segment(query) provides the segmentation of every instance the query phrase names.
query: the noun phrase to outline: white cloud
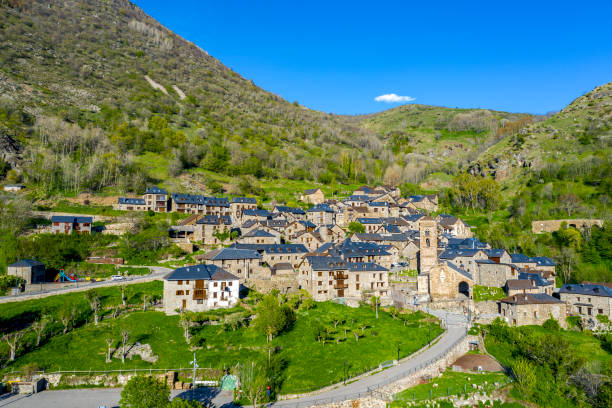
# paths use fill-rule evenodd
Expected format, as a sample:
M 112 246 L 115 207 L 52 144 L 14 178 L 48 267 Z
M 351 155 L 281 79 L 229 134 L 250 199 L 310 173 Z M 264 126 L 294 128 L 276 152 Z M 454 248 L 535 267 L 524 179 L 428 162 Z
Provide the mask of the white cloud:
M 404 102 L 410 102 L 415 100 L 416 98 L 408 96 L 400 96 L 394 93 L 390 93 L 392 94 L 386 94 L 375 97 L 374 100 L 377 102 L 393 103 Z

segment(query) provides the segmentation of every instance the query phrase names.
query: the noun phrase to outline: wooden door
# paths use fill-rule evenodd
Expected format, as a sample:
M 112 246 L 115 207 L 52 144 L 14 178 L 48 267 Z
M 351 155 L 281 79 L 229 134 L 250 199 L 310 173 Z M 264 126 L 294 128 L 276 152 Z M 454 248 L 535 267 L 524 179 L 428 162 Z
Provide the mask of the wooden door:
M 186 299 L 182 299 L 182 308 L 185 309 L 186 309 Z

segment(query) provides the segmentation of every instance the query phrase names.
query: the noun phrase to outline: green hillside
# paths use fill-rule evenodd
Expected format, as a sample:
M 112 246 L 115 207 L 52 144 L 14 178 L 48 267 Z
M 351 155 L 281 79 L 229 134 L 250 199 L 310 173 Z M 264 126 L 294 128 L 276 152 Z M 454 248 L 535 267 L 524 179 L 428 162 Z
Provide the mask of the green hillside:
M 200 48 L 174 34 L 126 0 L 96 1 L 8 1 L 0 3 L 0 29 L 3 39 L 0 50 L 0 144 L 3 148 L 0 177 L 8 176 L 8 182 L 24 182 L 37 189 L 38 197 L 86 191 L 111 194 L 141 191 L 146 183 L 158 183 L 177 191 L 232 192 L 258 194 L 290 180 L 316 182 L 325 185 L 333 183 L 389 183 L 416 182 L 434 171 L 456 172 L 457 158 L 468 159 L 475 156 L 482 145 L 494 140 L 500 128 L 525 116 L 480 110 L 462 110 L 411 105 L 374 115 L 353 117 L 328 114 L 288 102 L 235 73 Z

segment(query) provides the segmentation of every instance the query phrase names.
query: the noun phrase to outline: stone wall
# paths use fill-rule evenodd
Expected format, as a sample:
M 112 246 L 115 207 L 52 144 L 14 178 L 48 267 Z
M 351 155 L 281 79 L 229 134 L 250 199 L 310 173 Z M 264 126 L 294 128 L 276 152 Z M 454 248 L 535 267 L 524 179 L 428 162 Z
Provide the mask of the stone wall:
M 572 226 L 580 230 L 584 230 L 586 228 L 590 228 L 594 226 L 602 227 L 604 222 L 600 219 L 562 219 L 560 220 L 540 220 L 532 221 L 532 232 L 537 234 L 547 232 L 553 232 L 559 230 L 561 227 L 561 225 L 564 221 L 568 226 Z

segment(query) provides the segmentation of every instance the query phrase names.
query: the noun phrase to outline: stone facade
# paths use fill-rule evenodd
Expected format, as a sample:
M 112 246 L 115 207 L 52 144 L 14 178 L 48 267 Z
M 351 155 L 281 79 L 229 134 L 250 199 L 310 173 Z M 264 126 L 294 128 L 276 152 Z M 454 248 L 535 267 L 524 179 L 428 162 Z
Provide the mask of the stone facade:
M 45 265 L 39 261 L 27 259 L 26 260 L 22 260 L 7 266 L 7 274 L 9 275 L 16 276 L 24 280 L 26 284 L 40 283 L 45 282 Z
M 503 264 L 483 262 L 476 262 L 477 270 L 474 279 L 478 285 L 490 287 L 504 287 L 509 279 L 517 279 L 519 272 L 516 267 L 509 264 Z
M 550 296 L 542 294 L 520 294 L 508 297 L 500 302 L 500 311 L 503 319 L 511 326 L 534 325 L 541 325 L 551 317 L 557 320 L 562 327 L 566 328 L 566 304 L 559 300 Z
M 540 220 L 532 221 L 532 232 L 536 234 L 548 232 L 552 232 L 556 231 L 560 229 L 562 224 L 566 223 L 568 227 L 573 227 L 582 230 L 596 226 L 601 228 L 603 225 L 603 220 L 599 219 L 562 219 L 560 220 Z
M 300 197 L 300 201 L 302 201 L 306 203 L 319 204 L 323 203 L 325 201 L 324 194 L 321 189 L 309 189 L 311 190 L 306 190 Z
M 570 284 L 563 286 L 559 292 L 560 299 L 568 304 L 572 315 L 576 315 L 588 318 L 592 318 L 602 314 L 612 320 L 612 289 L 607 290 L 603 285 L 583 284 Z
M 447 264 L 442 264 L 429 269 L 429 291 L 432 300 L 445 299 L 454 299 L 458 297 L 462 294 L 467 297 L 471 297 L 472 290 L 474 283 L 472 279 L 459 271 L 458 269 L 454 268 Z
M 437 265 L 438 252 L 437 249 L 438 244 L 437 235 L 437 223 L 432 217 L 422 217 L 419 224 L 420 238 L 419 265 L 419 273 L 426 273 L 431 269 Z
M 228 277 L 227 279 L 213 280 L 194 279 L 186 280 L 172 280 L 164 279 L 164 309 L 167 315 L 177 314 L 177 310 L 186 310 L 198 312 L 219 308 L 228 308 L 236 304 L 239 298 L 239 290 L 240 284 L 238 278 L 234 277 L 233 279 Z

